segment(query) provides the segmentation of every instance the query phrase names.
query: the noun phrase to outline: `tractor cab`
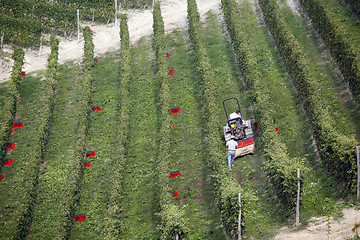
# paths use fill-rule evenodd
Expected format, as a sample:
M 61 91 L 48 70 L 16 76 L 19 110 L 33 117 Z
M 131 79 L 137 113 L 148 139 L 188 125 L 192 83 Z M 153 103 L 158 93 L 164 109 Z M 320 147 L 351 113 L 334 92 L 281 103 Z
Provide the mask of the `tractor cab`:
M 245 120 L 241 112 L 240 105 L 238 99 L 234 97 L 224 99 L 223 105 L 227 121 L 227 125 L 224 128 L 224 137 L 226 143 L 231 140 L 231 136 L 235 136 L 235 139 L 238 143 L 238 147 L 235 152 L 235 157 L 237 157 L 249 154 L 255 154 L 255 145 L 253 136 L 254 136 L 250 120 Z M 230 101 L 235 101 L 236 101 L 238 108 L 237 107 L 238 112 L 235 112 L 228 115 L 226 108 L 225 102 Z

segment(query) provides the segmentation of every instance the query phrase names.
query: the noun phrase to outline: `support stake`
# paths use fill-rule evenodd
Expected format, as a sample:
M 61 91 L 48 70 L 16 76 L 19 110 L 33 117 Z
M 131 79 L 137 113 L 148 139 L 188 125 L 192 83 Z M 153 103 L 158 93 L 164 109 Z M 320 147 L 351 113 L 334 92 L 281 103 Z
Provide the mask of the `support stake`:
M 359 202 L 360 198 L 360 165 L 359 150 L 359 146 L 356 146 L 357 158 L 357 199 Z
M 296 209 L 296 226 L 300 225 L 299 224 L 299 219 L 300 213 L 299 209 L 300 201 L 300 168 L 297 168 L 297 172 L 298 186 L 297 196 Z
M 80 13 L 79 15 L 79 9 L 77 9 L 77 25 L 78 39 L 78 43 L 80 40 L 80 28 L 79 24 L 80 16 L 79 17 Z
M 43 36 L 42 31 L 41 33 L 40 42 L 40 46 L 39 50 L 38 55 L 40 55 L 42 50 Z
M 114 15 L 115 19 L 115 28 L 117 25 L 117 21 L 118 23 L 117 19 L 118 5 L 117 0 L 115 0 L 115 17 Z
M 242 239 L 241 234 L 241 213 L 242 209 L 241 200 L 241 193 L 239 193 L 238 196 L 239 205 L 239 209 L 238 224 L 238 240 L 241 240 Z
M 179 240 L 179 237 L 178 232 L 175 232 L 175 240 Z M 177 220 L 176 218 L 176 222 L 177 224 Z
M 2 53 L 3 47 L 4 36 L 5 32 L 2 33 L 1 42 L 0 50 Z

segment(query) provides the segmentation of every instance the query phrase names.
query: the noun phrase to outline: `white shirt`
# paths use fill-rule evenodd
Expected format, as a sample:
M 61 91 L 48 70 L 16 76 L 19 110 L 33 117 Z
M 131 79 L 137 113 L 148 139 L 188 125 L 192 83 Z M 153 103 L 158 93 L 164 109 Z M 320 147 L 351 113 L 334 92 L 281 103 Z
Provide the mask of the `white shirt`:
M 226 143 L 226 146 L 228 146 L 228 150 L 231 151 L 235 151 L 235 150 L 238 145 L 238 143 L 234 140 L 232 139 Z
M 232 112 L 229 116 L 229 120 L 235 119 L 240 117 L 241 119 L 241 115 L 236 113 L 235 111 L 233 114 Z

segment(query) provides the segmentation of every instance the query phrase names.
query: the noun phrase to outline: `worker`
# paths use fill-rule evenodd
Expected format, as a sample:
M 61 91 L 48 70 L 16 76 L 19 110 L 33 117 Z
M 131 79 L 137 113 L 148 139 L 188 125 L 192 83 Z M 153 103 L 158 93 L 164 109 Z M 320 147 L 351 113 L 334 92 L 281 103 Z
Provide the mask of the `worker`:
M 235 136 L 232 135 L 231 138 L 231 140 L 226 143 L 226 147 L 228 148 L 228 165 L 230 169 L 231 169 L 234 159 L 235 155 L 235 151 L 238 147 L 238 143 L 235 140 Z
M 241 113 L 240 115 L 240 111 L 238 108 L 235 112 L 230 114 L 229 116 L 229 120 L 235 119 L 238 118 L 242 118 Z

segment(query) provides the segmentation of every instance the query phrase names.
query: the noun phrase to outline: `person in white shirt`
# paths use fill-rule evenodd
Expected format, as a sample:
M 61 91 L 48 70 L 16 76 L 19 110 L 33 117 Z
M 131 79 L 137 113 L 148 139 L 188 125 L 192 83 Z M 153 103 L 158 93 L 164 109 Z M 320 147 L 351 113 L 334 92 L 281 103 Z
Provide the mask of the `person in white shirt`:
M 236 109 L 236 112 L 230 114 L 229 116 L 229 120 L 236 119 L 237 118 L 241 118 L 242 117 L 240 113 L 240 112 L 239 108 L 237 111 Z
M 238 147 L 238 143 L 234 140 L 235 138 L 235 136 L 231 136 L 231 140 L 226 143 L 226 147 L 228 148 L 228 165 L 231 170 L 231 168 L 234 160 L 235 152 L 235 151 Z

